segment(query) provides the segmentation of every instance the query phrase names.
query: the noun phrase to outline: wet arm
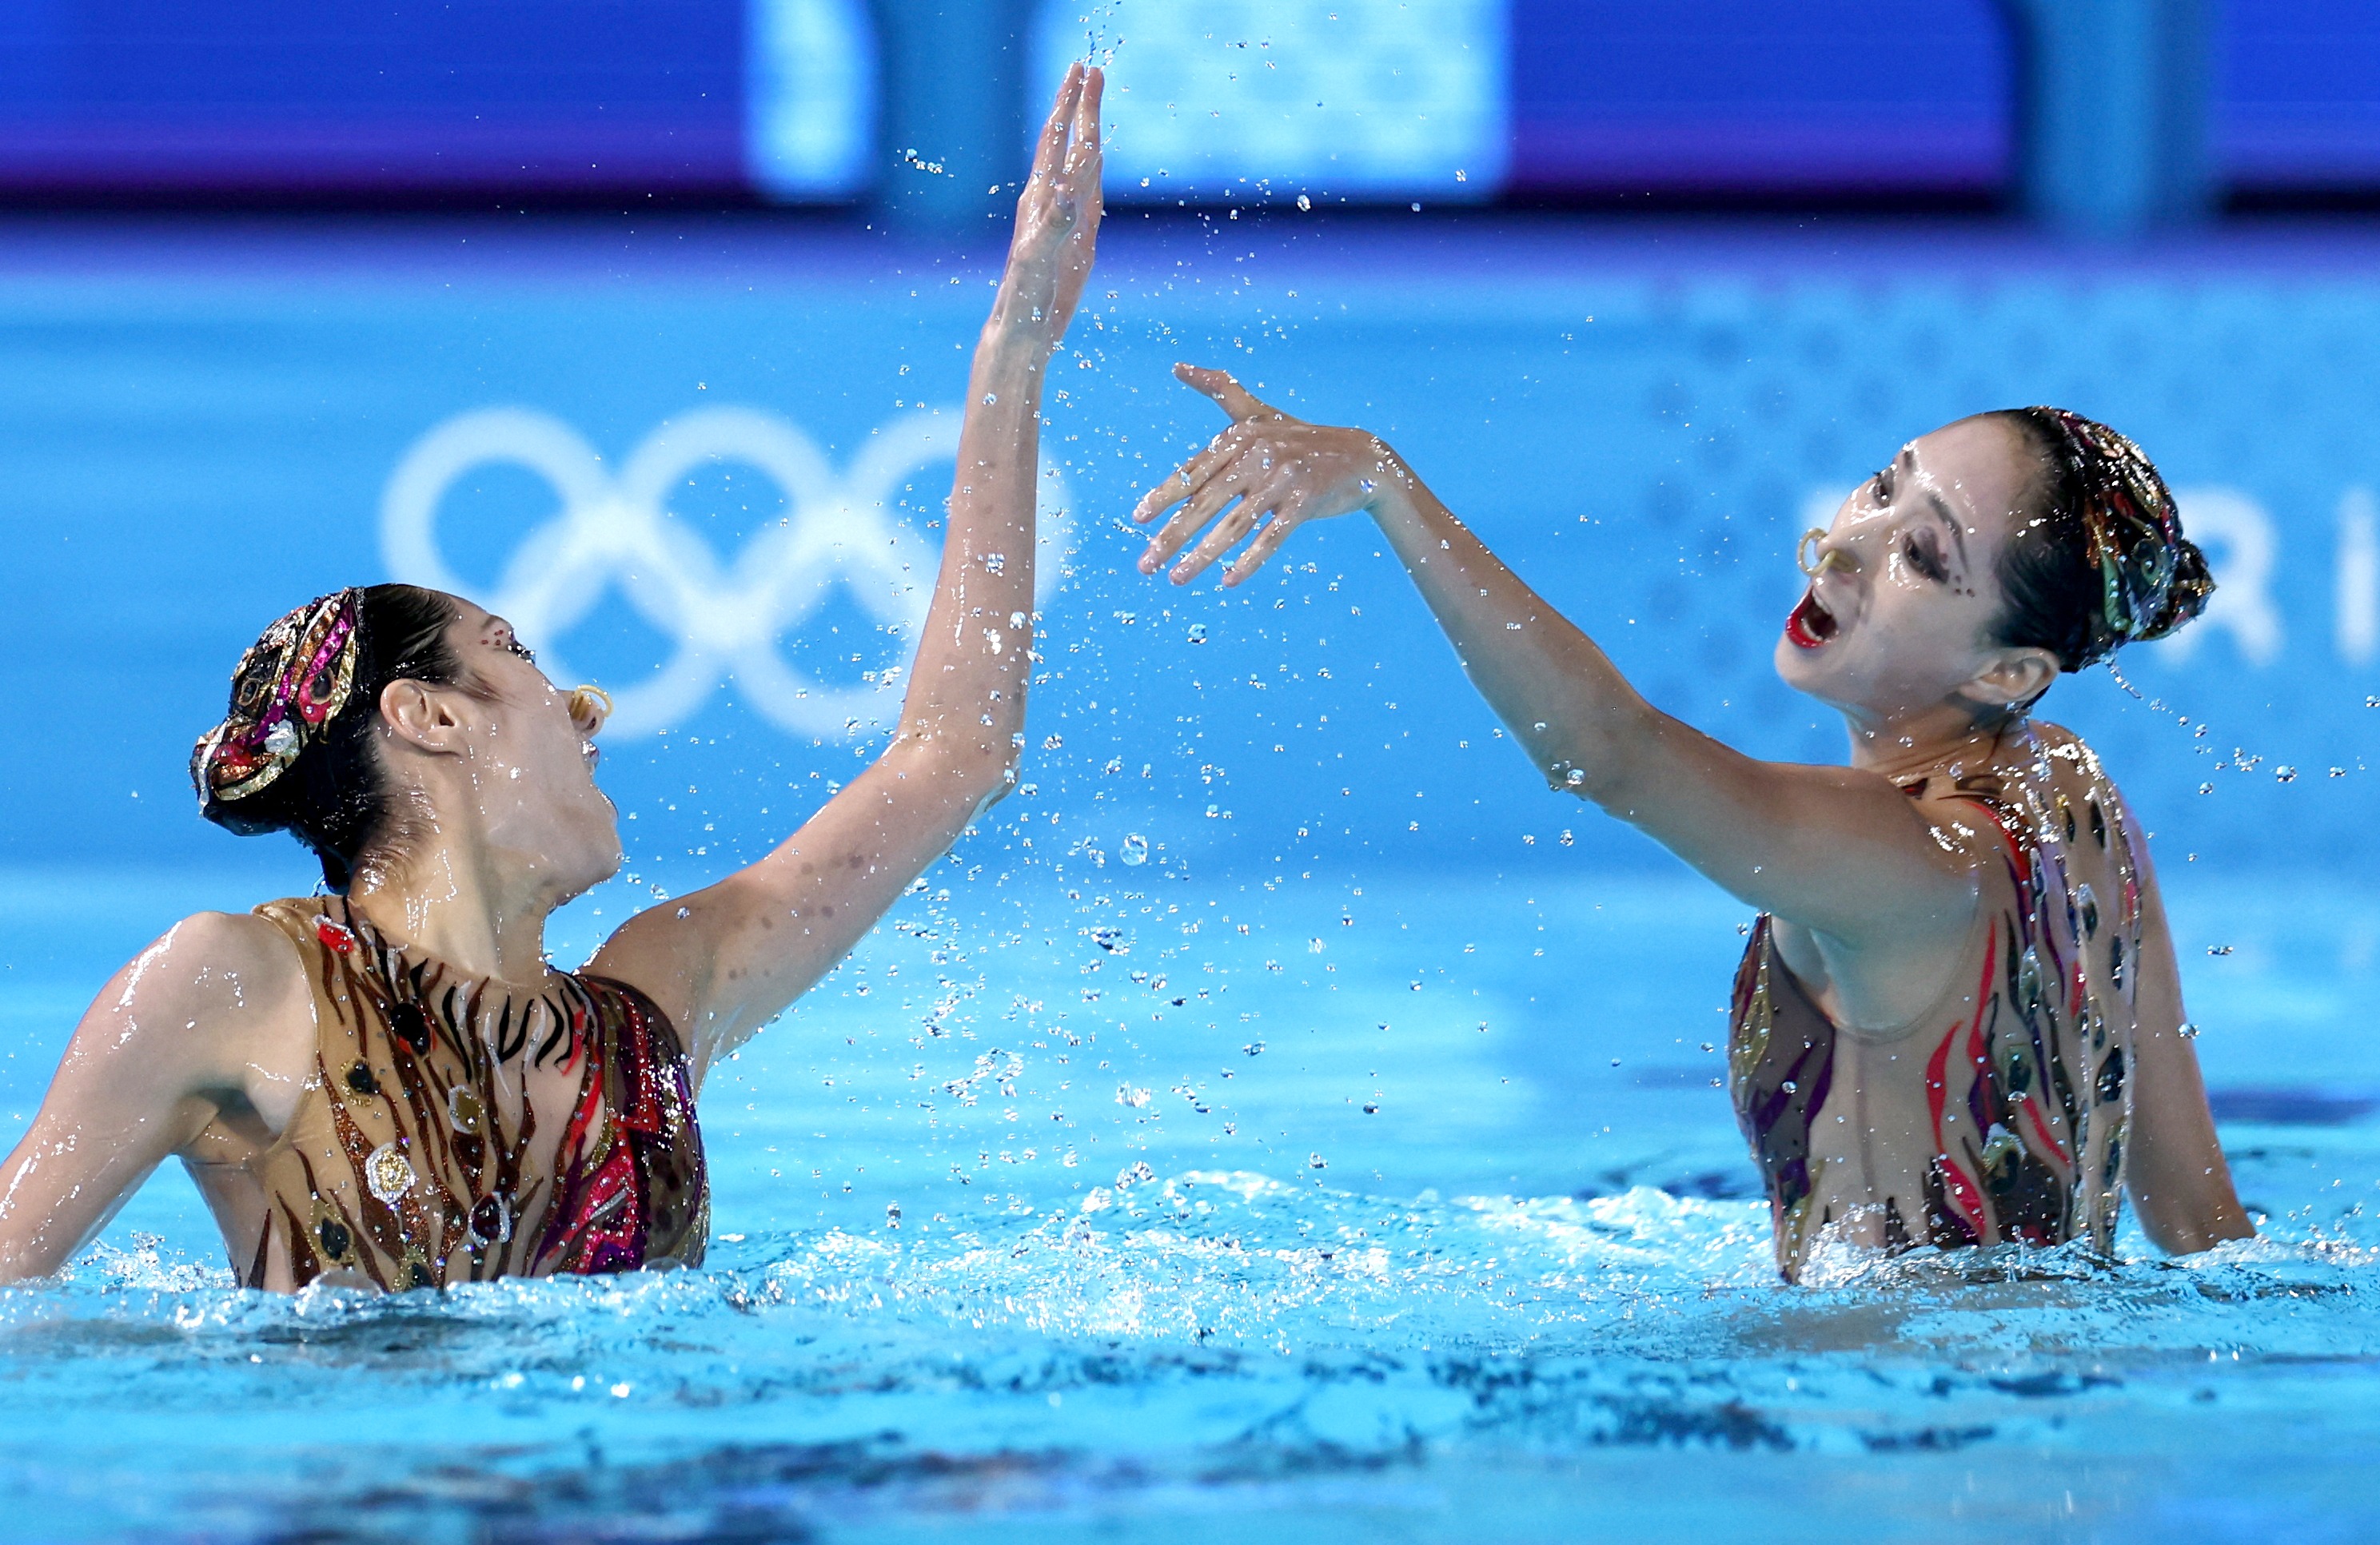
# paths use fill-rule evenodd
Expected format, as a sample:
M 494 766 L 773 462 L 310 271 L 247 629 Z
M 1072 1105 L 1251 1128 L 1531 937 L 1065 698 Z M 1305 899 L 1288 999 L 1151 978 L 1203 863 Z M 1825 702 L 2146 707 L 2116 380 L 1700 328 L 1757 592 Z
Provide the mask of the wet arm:
M 1304 522 L 1362 511 L 1375 518 L 1453 646 L 1465 671 L 1553 787 L 1586 798 L 1646 832 L 1729 891 L 1752 904 L 1852 943 L 1928 944 L 1962 931 L 1972 919 L 1974 893 L 1968 862 L 1955 841 L 1936 842 L 1925 815 L 1883 778 L 1845 768 L 1774 764 L 1747 757 L 1651 706 L 1590 638 L 1508 569 L 1385 443 L 1363 430 L 1306 424 L 1257 401 L 1222 372 L 1180 366 L 1176 374 L 1231 415 L 1231 428 L 1138 504 L 1134 519 L 1146 523 L 1177 505 L 1139 561 L 1146 573 L 1174 559 L 1169 576 L 1184 584 L 1247 537 L 1224 583 L 1241 584 Z
M 0 1168 L 0 1282 L 49 1274 L 81 1250 L 164 1159 L 188 1145 L 216 1115 L 225 1092 L 241 1090 L 249 1080 L 253 1030 L 281 1008 L 298 972 L 293 952 L 259 920 L 202 913 L 183 922 L 116 973 L 80 1020 L 33 1123 Z
M 1514 574 L 1418 479 L 1408 473 L 1385 488 L 1372 513 L 1453 646 L 1463 670 L 1553 788 L 1575 793 L 1645 831 L 1730 892 L 1760 908 L 1844 937 L 1860 938 L 1915 926 L 1957 927 L 1971 914 L 1973 892 L 1962 859 L 1931 841 L 1922 812 L 1886 779 L 1852 769 L 1771 763 L 1746 756 L 1646 703 L 1589 636 Z
M 2181 1033 L 2184 1021 L 2177 963 L 2159 889 L 2143 849 L 2139 849 L 2143 894 L 2141 981 L 2137 1000 L 2125 1182 L 2149 1238 L 2168 1253 L 2188 1253 L 2204 1249 L 2225 1239 L 2252 1237 L 2255 1229 L 2238 1200 L 2214 1123 L 2193 1044 Z
M 1032 652 L 1039 413 L 1047 365 L 1080 296 L 1099 218 L 1099 78 L 1072 76 L 1038 150 L 1034 175 L 1021 199 L 1011 259 L 974 356 L 941 568 L 895 733 L 888 749 L 773 853 L 721 883 L 632 919 L 604 948 L 589 969 L 637 983 L 692 1032 L 698 1072 L 775 1016 L 845 955 L 917 874 L 950 848 L 975 816 L 1014 784 Z

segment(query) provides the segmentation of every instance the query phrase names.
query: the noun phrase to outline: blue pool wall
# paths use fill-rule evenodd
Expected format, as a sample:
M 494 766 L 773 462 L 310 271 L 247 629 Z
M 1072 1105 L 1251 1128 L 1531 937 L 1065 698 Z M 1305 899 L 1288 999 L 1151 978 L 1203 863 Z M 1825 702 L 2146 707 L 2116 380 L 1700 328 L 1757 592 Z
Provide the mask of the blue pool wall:
M 1161 226 L 1120 222 L 1053 389 L 1047 443 L 1068 535 L 1047 614 L 1022 794 L 990 814 L 961 858 L 1108 881 L 1301 875 L 1349 884 L 1385 869 L 1513 875 L 1672 863 L 1594 809 L 1546 791 L 1506 742 L 1372 532 L 1353 521 L 1301 534 L 1275 571 L 1236 594 L 1142 580 L 1123 513 L 1220 420 L 1166 373 L 1177 357 L 1231 366 L 1287 408 L 1378 430 L 1525 576 L 1602 642 L 1656 703 L 1759 755 L 1839 759 L 1840 724 L 1775 682 L 1769 652 L 1798 586 L 1794 537 L 1906 439 L 1967 412 L 2038 401 L 2065 404 L 2132 432 L 2161 464 L 2225 583 L 2215 610 L 2180 640 L 2126 653 L 2133 695 L 2101 671 L 2061 683 L 2048 707 L 2098 743 L 2173 865 L 2355 875 L 2378 856 L 2368 818 L 2380 720 L 2380 558 L 2374 558 L 2380 289 L 2358 238 L 2272 235 L 2078 258 L 2004 235 L 1905 229 L 1881 235 L 1438 223 L 1357 227 L 1215 220 Z M 288 843 L 236 839 L 197 820 L 183 767 L 240 650 L 274 614 L 322 590 L 394 576 L 383 516 L 395 472 L 440 426 L 498 408 L 563 427 L 615 470 L 661 427 L 729 410 L 800 433 L 840 469 L 923 410 L 953 423 L 993 268 L 873 239 L 689 223 L 516 234 L 468 222 L 356 231 L 276 223 L 45 232 L 15 243 L 0 300 L 0 453 L 17 620 L 0 660 L 0 863 L 284 864 L 293 886 L 308 870 Z M 874 751 L 897 698 L 862 678 L 900 661 L 907 644 L 841 591 L 780 641 L 787 672 L 867 698 L 852 733 L 734 679 L 674 709 L 664 732 L 615 739 L 604 766 L 642 882 L 679 889 L 762 850 Z M 435 497 L 440 559 L 485 595 L 558 500 L 537 475 L 492 463 L 458 473 Z M 695 461 L 674 485 L 675 528 L 708 546 L 722 572 L 801 508 L 734 452 Z M 689 624 L 639 619 L 613 585 L 565 637 L 531 638 L 614 688 L 649 682 Z M 925 459 L 873 483 L 916 541 L 929 541 L 951 469 Z M 1157 861 L 1127 877 L 1120 857 L 1136 834 Z

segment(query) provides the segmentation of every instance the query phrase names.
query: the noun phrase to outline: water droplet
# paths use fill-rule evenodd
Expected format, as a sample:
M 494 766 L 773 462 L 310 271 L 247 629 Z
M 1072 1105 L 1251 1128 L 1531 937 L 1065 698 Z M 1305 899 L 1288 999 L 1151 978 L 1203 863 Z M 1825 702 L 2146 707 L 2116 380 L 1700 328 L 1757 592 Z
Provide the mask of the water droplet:
M 1149 855 L 1149 845 L 1146 838 L 1139 833 L 1127 834 L 1121 844 L 1119 855 L 1123 863 L 1128 866 L 1140 866 L 1148 862 Z
M 997 401 L 996 394 L 989 392 L 984 394 L 982 401 L 984 404 L 995 404 Z
M 1302 193 L 1296 198 L 1296 207 L 1302 211 L 1309 211 L 1312 207 L 1311 199 L 1308 195 Z
M 1205 643 L 1208 636 L 1208 627 L 1202 623 L 1193 623 L 1188 628 L 1186 637 L 1189 644 L 1197 645 Z
M 1309 1153 L 1308 1162 L 1309 1168 L 1318 1169 L 1327 1168 L 1327 1161 L 1318 1153 Z

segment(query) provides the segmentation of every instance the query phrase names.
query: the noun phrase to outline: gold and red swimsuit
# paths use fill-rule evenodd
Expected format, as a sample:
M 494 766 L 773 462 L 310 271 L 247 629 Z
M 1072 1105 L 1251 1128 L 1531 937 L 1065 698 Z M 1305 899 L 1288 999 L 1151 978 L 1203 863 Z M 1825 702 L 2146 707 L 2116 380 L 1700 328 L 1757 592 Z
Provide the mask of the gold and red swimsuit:
M 1937 1005 L 1900 1029 L 1875 1033 L 1836 1024 L 1775 953 L 1768 917 L 1759 919 L 1735 981 L 1730 1041 L 1730 1081 L 1739 1121 L 1767 1182 L 1779 1271 L 1793 1281 L 1822 1237 L 1896 1249 L 2015 1242 L 2046 1246 L 2078 1238 L 2107 1250 L 2119 1214 L 2141 943 L 2143 853 L 2119 795 L 2082 741 L 2056 726 L 2035 725 L 2011 733 L 1989 767 L 1905 784 L 1904 793 L 1964 803 L 1973 818 L 1937 837 L 1974 855 L 1982 897 L 1969 948 Z
M 233 1261 L 246 1285 L 289 1290 L 326 1277 L 394 1290 L 516 1274 L 599 1273 L 701 1260 L 707 1238 L 709 1189 L 687 1059 L 666 1016 L 640 993 L 620 982 L 553 972 L 535 990 L 463 975 L 382 938 L 335 897 L 275 901 L 255 909 L 296 943 L 312 985 L 317 1034 L 314 1070 L 288 1127 L 249 1165 L 265 1192 L 266 1218 L 248 1259 Z

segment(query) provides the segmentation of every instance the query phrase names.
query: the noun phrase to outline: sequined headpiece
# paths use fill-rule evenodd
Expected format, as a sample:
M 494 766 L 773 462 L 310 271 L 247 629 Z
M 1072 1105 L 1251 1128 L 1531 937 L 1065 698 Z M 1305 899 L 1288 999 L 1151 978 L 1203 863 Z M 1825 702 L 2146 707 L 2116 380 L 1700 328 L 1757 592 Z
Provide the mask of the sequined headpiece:
M 2054 422 L 2063 441 L 2062 453 L 2084 489 L 2080 513 L 2085 527 L 2089 557 L 2102 583 L 2104 631 L 2095 627 L 2089 659 L 2100 658 L 2123 643 L 2160 639 L 2200 613 L 2214 587 L 2202 561 L 2184 561 L 2189 550 L 2169 490 L 2152 463 L 2133 441 L 2105 425 L 2059 408 L 2034 409 Z
M 359 644 L 359 590 L 347 589 L 316 599 L 277 620 L 243 656 L 233 676 L 229 713 L 224 721 L 196 742 L 190 774 L 202 808 L 251 796 L 279 779 L 346 704 L 354 684 Z

